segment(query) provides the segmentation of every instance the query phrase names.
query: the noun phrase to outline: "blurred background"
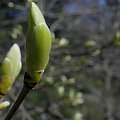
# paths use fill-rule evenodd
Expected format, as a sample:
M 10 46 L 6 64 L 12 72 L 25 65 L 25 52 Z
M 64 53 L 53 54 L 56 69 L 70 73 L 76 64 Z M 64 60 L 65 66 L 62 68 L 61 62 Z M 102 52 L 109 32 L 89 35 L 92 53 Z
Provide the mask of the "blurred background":
M 14 116 L 13 120 L 120 120 L 120 0 L 33 0 L 39 7 L 43 13 L 46 19 L 47 24 L 51 30 L 52 36 L 52 51 L 50 57 L 50 61 L 45 73 L 40 83 L 34 90 L 30 92 L 19 109 Z M 10 47 L 15 43 L 19 44 L 22 54 L 22 59 L 23 65 L 22 70 L 19 76 L 15 82 L 10 92 L 5 96 L 3 100 L 9 100 L 12 104 L 15 100 L 22 87 L 23 83 L 23 78 L 25 70 L 25 39 L 27 28 L 27 20 L 28 6 L 29 0 L 0 0 L 0 61 L 2 61 Z M 0 116 L 2 120 L 4 118 L 9 109 L 10 108 L 0 111 Z

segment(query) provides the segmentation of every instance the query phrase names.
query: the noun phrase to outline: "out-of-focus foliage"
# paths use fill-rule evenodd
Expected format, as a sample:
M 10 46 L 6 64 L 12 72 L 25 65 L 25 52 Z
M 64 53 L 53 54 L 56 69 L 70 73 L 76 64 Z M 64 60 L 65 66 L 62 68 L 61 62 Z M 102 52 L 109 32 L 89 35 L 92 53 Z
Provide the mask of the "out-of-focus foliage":
M 34 0 L 41 9 L 45 17 L 46 21 L 52 32 L 52 40 L 53 44 L 51 53 L 50 62 L 40 83 L 36 88 L 36 89 L 29 94 L 20 109 L 16 114 L 13 119 L 15 120 L 19 119 L 24 120 L 24 119 L 33 120 L 120 120 L 120 102 L 120 96 L 119 92 L 120 86 L 120 43 L 119 39 L 120 35 L 120 0 Z M 27 25 L 27 8 L 29 0 L 11 0 L 11 3 L 7 0 L 2 0 L 0 3 L 1 16 L 0 21 L 0 41 L 0 59 L 2 61 L 3 55 L 14 42 L 16 42 L 20 45 L 22 52 L 22 60 L 24 65 L 25 59 L 25 54 L 24 49 L 25 37 Z M 11 92 L 5 99 L 9 99 L 14 100 L 21 86 L 23 77 L 23 73 L 25 69 L 23 66 L 23 71 L 14 86 Z M 6 111 L 1 112 L 1 116 L 4 116 Z

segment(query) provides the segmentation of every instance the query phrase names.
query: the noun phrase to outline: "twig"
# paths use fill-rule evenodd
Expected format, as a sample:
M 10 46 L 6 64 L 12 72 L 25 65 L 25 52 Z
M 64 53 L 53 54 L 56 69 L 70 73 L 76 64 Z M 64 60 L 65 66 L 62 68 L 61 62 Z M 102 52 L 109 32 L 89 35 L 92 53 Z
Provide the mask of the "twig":
M 24 84 L 22 89 L 18 97 L 17 98 L 17 99 L 11 108 L 6 117 L 4 120 L 11 120 L 11 118 L 12 118 L 14 114 L 17 110 L 24 99 L 29 92 L 29 91 L 33 89 L 36 84 L 33 83 L 29 84 L 25 82 L 27 79 L 32 79 L 25 71 L 24 80 Z
M 25 83 L 17 99 L 8 113 L 5 119 L 6 120 L 10 120 L 14 114 L 17 110 L 20 105 L 28 93 L 32 88 L 30 87 L 26 84 Z

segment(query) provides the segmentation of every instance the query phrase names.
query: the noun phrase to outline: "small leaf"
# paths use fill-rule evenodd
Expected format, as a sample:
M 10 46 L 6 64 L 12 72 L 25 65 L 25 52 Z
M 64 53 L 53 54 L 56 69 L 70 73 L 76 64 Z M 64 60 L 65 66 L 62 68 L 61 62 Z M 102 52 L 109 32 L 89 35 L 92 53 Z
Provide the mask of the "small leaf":
M 2 74 L 6 74 L 11 76 L 10 72 L 11 73 L 10 71 L 12 71 L 12 67 L 13 67 L 11 62 L 9 58 L 5 58 L 3 61 L 1 68 L 1 70 Z

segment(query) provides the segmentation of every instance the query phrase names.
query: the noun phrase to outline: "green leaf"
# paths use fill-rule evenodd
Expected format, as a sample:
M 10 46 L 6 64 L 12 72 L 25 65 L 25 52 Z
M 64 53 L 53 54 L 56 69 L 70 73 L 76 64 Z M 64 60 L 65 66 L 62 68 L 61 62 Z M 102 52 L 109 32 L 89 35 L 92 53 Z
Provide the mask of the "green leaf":
M 1 68 L 1 70 L 2 74 L 9 75 L 11 76 L 11 72 L 9 71 L 12 71 L 12 67 L 13 67 L 11 62 L 9 58 L 5 58 L 3 61 Z
M 9 58 L 13 66 L 13 68 L 11 72 L 12 76 L 12 77 L 16 78 L 16 77 L 18 74 L 21 68 L 21 53 L 18 45 L 16 44 L 14 44 L 9 51 L 7 55 L 7 58 Z M 19 68 L 19 69 L 18 70 L 18 68 Z

